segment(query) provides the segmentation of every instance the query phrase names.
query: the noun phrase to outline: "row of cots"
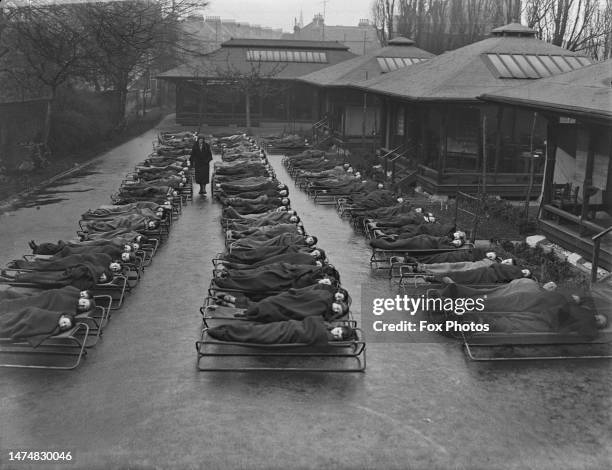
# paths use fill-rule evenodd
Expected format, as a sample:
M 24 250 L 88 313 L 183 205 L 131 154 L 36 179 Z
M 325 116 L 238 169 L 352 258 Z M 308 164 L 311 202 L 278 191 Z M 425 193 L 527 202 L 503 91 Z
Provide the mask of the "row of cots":
M 1 366 L 55 369 L 74 369 L 98 341 L 115 311 L 123 305 L 124 299 L 138 284 L 161 244 L 166 241 L 173 223 L 181 213 L 184 202 L 193 197 L 189 157 L 194 137 L 191 132 L 175 134 L 161 133 L 153 144 L 153 152 L 126 176 L 116 193 L 111 196 L 112 204 L 88 210 L 81 215 L 76 239 L 53 242 L 29 242 L 31 252 L 11 262 L 0 272 L 0 350 L 3 360 Z
M 317 237 L 307 231 L 298 214 L 292 208 L 287 186 L 277 179 L 264 151 L 248 136 L 232 136 L 216 139 L 214 148 L 221 150 L 221 162 L 215 162 L 212 180 L 212 195 L 223 205 L 221 222 L 225 237 L 225 250 L 214 259 L 212 277 L 201 311 L 203 320 L 201 337 L 196 343 L 199 370 L 234 370 L 364 371 L 365 367 L 365 343 L 350 310 L 351 298 L 340 282 L 340 275 L 318 244 Z

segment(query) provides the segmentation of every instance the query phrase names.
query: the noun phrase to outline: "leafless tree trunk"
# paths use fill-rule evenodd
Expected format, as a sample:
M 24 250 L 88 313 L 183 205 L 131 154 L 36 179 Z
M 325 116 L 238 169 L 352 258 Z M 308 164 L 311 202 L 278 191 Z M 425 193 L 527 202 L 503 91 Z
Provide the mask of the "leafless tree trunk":
M 540 38 L 546 41 L 576 52 L 580 51 L 597 59 L 609 57 L 609 53 L 611 37 L 612 4 L 610 0 L 525 0 L 525 10 L 528 26 L 537 30 Z
M 383 46 L 387 45 L 388 41 L 393 37 L 394 31 L 395 0 L 374 0 L 371 6 L 371 9 L 373 24 L 377 32 L 378 38 Z

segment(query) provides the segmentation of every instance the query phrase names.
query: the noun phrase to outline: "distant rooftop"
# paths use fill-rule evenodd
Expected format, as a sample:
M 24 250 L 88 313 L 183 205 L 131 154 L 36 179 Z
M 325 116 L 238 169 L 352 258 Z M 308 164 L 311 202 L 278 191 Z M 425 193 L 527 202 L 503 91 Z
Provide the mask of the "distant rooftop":
M 281 38 L 290 39 L 319 40 L 334 40 L 347 45 L 350 51 L 356 54 L 363 54 L 381 47 L 375 28 L 367 19 L 361 19 L 357 26 L 331 25 L 325 24 L 322 14 L 316 14 L 311 23 L 301 27 L 296 23 L 293 33 L 284 33 Z
M 269 39 L 247 38 L 233 38 L 222 44 L 222 47 L 249 47 L 272 48 L 299 49 L 321 49 L 348 50 L 349 48 L 345 45 L 337 41 L 298 40 L 290 39 Z

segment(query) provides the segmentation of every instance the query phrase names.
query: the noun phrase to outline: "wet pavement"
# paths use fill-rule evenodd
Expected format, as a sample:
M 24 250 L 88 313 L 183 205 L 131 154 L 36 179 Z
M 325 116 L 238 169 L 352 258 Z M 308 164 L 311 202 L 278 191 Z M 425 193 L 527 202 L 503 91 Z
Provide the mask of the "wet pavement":
M 443 339 L 436 343 L 368 343 L 368 368 L 364 374 L 286 373 L 222 373 L 196 372 L 194 344 L 201 324 L 198 310 L 210 280 L 211 258 L 223 248 L 219 219 L 220 207 L 208 199 L 198 199 L 189 204 L 139 285 L 121 310 L 116 312 L 101 341 L 76 371 L 62 372 L 0 369 L 0 468 L 28 468 L 22 463 L 8 462 L 8 450 L 71 450 L 74 457 L 72 468 L 96 469 L 117 468 L 207 468 L 470 469 L 606 469 L 612 461 L 610 362 L 589 361 L 477 364 L 466 360 L 457 341 Z M 0 265 L 25 253 L 28 239 L 49 241 L 73 236 L 79 213 L 107 202 L 123 176 L 151 150 L 152 131 L 106 154 L 83 173 L 58 182 L 0 215 Z M 280 162 L 280 156 L 270 156 L 279 178 L 290 185 L 292 204 L 342 275 L 342 283 L 353 295 L 353 311 L 359 316 L 362 288 L 375 290 L 381 297 L 395 295 L 397 289 L 384 278 L 371 276 L 366 243 L 331 207 L 316 206 L 294 187 Z

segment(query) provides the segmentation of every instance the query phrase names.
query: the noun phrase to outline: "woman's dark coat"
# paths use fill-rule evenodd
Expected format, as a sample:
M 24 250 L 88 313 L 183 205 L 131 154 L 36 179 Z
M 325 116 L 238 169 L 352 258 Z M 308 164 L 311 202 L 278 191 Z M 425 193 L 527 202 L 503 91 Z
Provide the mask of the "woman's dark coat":
M 191 163 L 194 167 L 195 171 L 195 182 L 200 185 L 209 184 L 209 165 L 212 160 L 212 153 L 209 144 L 202 140 L 202 148 L 200 148 L 199 142 L 196 142 L 192 148 L 190 159 Z

